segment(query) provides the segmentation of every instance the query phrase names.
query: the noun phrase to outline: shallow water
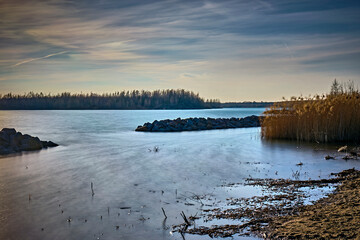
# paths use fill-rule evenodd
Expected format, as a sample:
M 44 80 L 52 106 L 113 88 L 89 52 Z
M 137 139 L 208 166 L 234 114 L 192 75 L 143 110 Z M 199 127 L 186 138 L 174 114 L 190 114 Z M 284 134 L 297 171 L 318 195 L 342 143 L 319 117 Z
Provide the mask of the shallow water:
M 179 213 L 183 210 L 188 217 L 200 212 L 201 206 L 200 202 L 192 198 L 197 195 L 211 196 L 212 201 L 224 200 L 228 197 L 248 197 L 262 193 L 258 188 L 246 187 L 221 187 L 224 183 L 243 182 L 246 177 L 274 177 L 293 178 L 293 173 L 299 170 L 301 179 L 325 178 L 331 173 L 354 167 L 359 168 L 360 163 L 356 161 L 333 160 L 327 161 L 323 158 L 330 150 L 323 146 L 283 142 L 270 142 L 260 139 L 260 128 L 233 129 L 174 133 L 146 133 L 133 131 L 137 126 L 152 120 L 194 117 L 241 117 L 260 114 L 265 109 L 213 109 L 209 110 L 185 110 L 63 111 L 0 111 L 0 127 L 14 127 L 18 131 L 59 143 L 59 147 L 4 157 L 0 157 L 0 239 L 182 239 L 178 235 L 170 233 L 171 225 L 181 223 L 182 219 Z M 186 239 L 210 239 L 206 236 L 193 236 L 185 235 Z M 164 208 L 168 217 L 165 223 L 161 207 Z M 95 195 L 91 194 L 90 182 L 93 182 Z M 303 165 L 297 166 L 300 161 Z

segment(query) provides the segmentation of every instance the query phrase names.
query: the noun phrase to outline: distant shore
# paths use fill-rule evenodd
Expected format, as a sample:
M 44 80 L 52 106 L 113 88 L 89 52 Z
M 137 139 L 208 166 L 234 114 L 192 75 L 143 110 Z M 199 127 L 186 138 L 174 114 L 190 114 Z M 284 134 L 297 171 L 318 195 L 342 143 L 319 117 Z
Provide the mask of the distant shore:
M 167 107 L 160 107 L 148 108 L 140 107 L 136 108 L 136 107 L 132 108 L 120 107 L 105 107 L 99 106 L 85 107 L 87 106 L 81 107 L 69 107 L 71 106 L 65 107 L 49 107 L 45 106 L 31 107 L 25 105 L 21 105 L 20 103 L 15 106 L 11 105 L 7 105 L 1 102 L 0 98 L 0 110 L 190 110 L 209 109 L 213 109 L 236 108 L 266 108 L 271 106 L 274 102 L 240 102 L 232 103 L 234 102 L 224 103 L 220 103 L 220 105 L 215 107 L 180 107 L 175 106 Z
M 98 94 L 94 93 L 73 93 L 65 92 L 57 94 L 49 94 L 29 92 L 21 95 L 9 93 L 4 95 L 0 95 L 0 110 L 149 110 L 172 109 L 176 110 L 187 109 L 201 109 L 224 108 L 264 108 L 272 106 L 274 102 L 252 102 L 248 101 L 242 102 L 229 102 L 221 103 L 219 99 L 205 99 L 201 97 L 196 93 L 182 89 L 166 89 L 153 91 L 137 90 Z

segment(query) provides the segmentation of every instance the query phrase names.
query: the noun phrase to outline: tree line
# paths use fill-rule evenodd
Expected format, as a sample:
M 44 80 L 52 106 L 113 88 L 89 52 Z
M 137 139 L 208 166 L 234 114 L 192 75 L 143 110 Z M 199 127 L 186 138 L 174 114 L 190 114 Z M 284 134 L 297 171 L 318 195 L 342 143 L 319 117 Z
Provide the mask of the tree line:
M 221 103 L 221 107 L 226 108 L 266 108 L 271 106 L 275 103 L 273 102 L 262 102 L 264 101 L 258 102 L 255 101 L 251 102 L 246 101 L 244 102 L 229 102 Z
M 138 90 L 99 94 L 93 93 L 73 93 L 65 92 L 53 95 L 54 94 L 47 94 L 30 92 L 22 95 L 9 93 L 4 95 L 0 95 L 0 110 L 65 110 L 88 109 L 192 109 L 215 108 L 221 107 L 220 101 L 216 99 L 205 100 L 196 93 L 182 89 L 176 90 L 172 89 L 166 90 L 158 90 L 152 91 Z

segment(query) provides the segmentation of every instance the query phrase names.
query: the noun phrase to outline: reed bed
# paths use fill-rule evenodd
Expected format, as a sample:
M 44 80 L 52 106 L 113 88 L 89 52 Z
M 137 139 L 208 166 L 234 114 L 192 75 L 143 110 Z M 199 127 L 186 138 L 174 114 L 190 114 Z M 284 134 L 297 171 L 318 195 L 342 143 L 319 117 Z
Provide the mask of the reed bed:
M 261 133 L 263 138 L 268 139 L 284 139 L 311 142 L 320 142 L 324 143 L 337 142 L 343 142 L 360 143 L 360 92 L 352 88 L 347 91 L 336 91 L 326 95 L 306 98 L 301 97 L 297 98 L 293 97 L 290 101 L 286 101 L 274 104 L 264 112 L 264 117 L 262 122 Z

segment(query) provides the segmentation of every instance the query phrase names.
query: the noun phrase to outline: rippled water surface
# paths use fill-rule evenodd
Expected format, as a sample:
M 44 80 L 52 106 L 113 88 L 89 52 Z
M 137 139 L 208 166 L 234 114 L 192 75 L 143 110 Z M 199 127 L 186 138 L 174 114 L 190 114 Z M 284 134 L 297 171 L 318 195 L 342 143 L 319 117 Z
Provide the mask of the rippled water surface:
M 260 139 L 260 128 L 233 129 L 174 133 L 146 133 L 133 131 L 137 126 L 154 120 L 193 117 L 241 117 L 261 114 L 265 109 L 213 109 L 202 110 L 72 111 L 0 111 L 0 127 L 14 127 L 18 131 L 59 143 L 59 147 L 39 151 L 0 157 L 0 239 L 181 239 L 179 235 L 171 234 L 171 225 L 183 222 L 179 214 L 182 210 L 189 216 L 201 211 L 201 204 L 192 197 L 196 195 L 211 196 L 212 201 L 219 201 L 231 196 L 236 197 L 245 197 L 260 194 L 259 189 L 248 187 L 229 188 L 220 186 L 225 183 L 242 182 L 248 177 L 277 177 L 292 178 L 294 172 L 299 171 L 301 179 L 328 177 L 329 173 L 360 166 L 359 162 L 339 160 L 325 161 L 324 157 L 329 151 L 324 146 L 310 145 L 302 145 L 286 142 L 268 142 Z M 186 239 L 209 239 L 209 237 L 202 237 L 185 235 Z M 90 182 L 93 182 L 95 195 L 91 194 Z M 164 223 L 163 207 L 168 217 Z M 303 165 L 297 166 L 300 161 Z

